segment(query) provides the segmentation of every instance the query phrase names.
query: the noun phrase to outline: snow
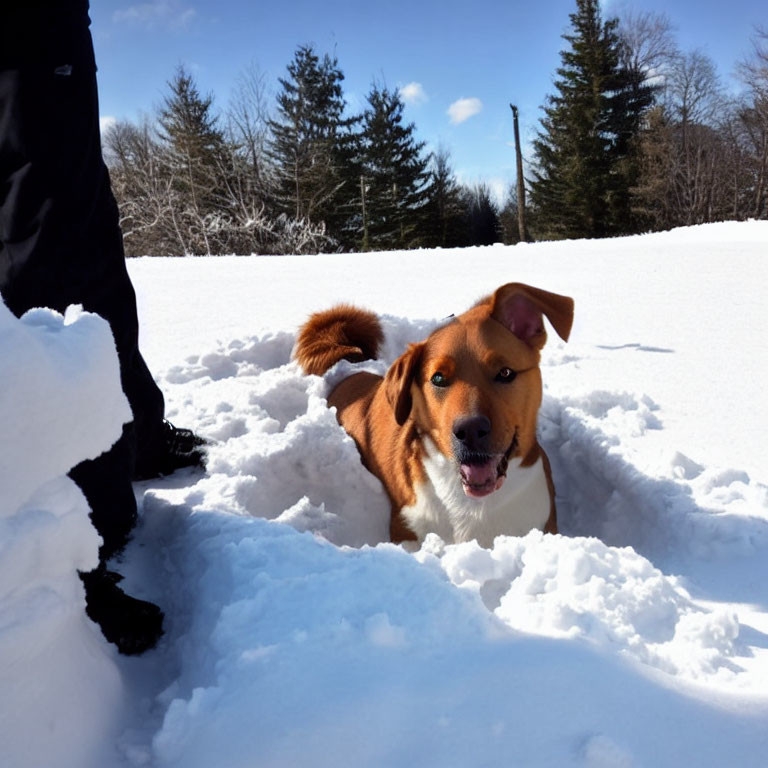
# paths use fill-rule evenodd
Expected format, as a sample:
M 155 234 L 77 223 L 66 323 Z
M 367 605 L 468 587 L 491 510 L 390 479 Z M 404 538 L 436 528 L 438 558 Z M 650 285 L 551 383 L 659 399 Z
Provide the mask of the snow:
M 98 319 L 72 311 L 67 322 L 47 311 L 16 321 L 0 305 L 0 361 L 15 378 L 0 394 L 0 525 L 0 673 L 3 683 L 0 729 L 4 765 L 159 766 L 589 766 L 764 765 L 768 739 L 768 479 L 763 436 L 768 425 L 768 351 L 760 335 L 768 323 L 768 221 L 711 225 L 639 237 L 458 250 L 300 257 L 141 259 L 128 264 L 140 301 L 142 348 L 167 397 L 169 418 L 212 439 L 208 473 L 180 472 L 167 479 L 136 484 L 142 520 L 121 564 L 127 592 L 158 602 L 166 612 L 166 636 L 156 650 L 139 658 L 120 658 L 82 614 L 82 594 L 74 570 L 94 561 L 98 539 L 88 527 L 83 497 L 63 475 L 72 464 L 102 448 L 118 435 L 125 408 L 105 381 L 116 378 L 115 360 Z M 297 327 L 310 312 L 350 300 L 384 315 L 386 364 L 447 316 L 511 280 L 574 296 L 577 319 L 568 345 L 551 333 L 541 364 L 546 391 L 539 421 L 540 437 L 554 468 L 561 536 L 499 537 L 490 550 L 470 543 L 448 545 L 431 535 L 415 555 L 387 543 L 388 502 L 325 402 L 333 380 L 303 376 L 290 357 Z M 53 632 L 55 612 L 41 611 L 37 588 L 57 597 L 67 625 Z M 53 718 L 77 738 L 39 739 Z
M 130 419 L 130 408 L 120 388 L 117 356 L 109 326 L 100 318 L 72 306 L 65 317 L 46 309 L 33 310 L 18 321 L 0 301 L 0 473 L 0 687 L 4 697 L 0 710 L 0 739 L 3 766 L 53 766 L 81 768 L 105 754 L 105 742 L 119 735 L 124 692 L 116 660 L 95 626 L 86 618 L 84 592 L 76 569 L 87 571 L 97 566 L 100 539 L 90 522 L 87 502 L 78 487 L 64 475 L 82 459 L 95 458 L 120 435 L 123 422 Z

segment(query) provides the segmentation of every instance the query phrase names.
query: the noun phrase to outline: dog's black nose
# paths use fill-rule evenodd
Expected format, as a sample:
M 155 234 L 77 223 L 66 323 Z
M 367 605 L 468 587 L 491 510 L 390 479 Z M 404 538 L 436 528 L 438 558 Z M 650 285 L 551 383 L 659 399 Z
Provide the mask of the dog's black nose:
M 454 423 L 453 428 L 453 435 L 462 447 L 471 451 L 483 452 L 487 451 L 491 429 L 491 424 L 489 419 L 483 415 L 475 415 L 458 418 Z

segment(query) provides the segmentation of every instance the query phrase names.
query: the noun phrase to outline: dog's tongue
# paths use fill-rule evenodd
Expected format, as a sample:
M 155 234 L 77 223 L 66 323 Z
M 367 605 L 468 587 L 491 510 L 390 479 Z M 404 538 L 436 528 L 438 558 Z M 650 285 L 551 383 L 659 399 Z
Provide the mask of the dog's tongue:
M 473 465 L 461 464 L 461 474 L 466 483 L 473 486 L 482 486 L 490 483 L 492 480 L 495 481 L 497 471 L 495 462 L 490 461 L 481 465 L 471 464 Z
M 498 476 L 498 466 L 496 461 L 492 460 L 479 465 L 476 464 L 462 464 L 460 468 L 463 488 L 466 494 L 473 497 L 481 497 L 489 494 L 498 489 L 503 482 L 504 478 Z

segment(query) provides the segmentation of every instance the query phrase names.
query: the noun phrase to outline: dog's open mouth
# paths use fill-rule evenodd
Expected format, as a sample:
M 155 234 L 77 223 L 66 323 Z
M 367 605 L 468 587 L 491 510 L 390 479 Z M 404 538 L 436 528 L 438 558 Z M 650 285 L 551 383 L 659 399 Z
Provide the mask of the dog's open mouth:
M 466 495 L 473 498 L 482 498 L 500 489 L 505 481 L 509 460 L 517 448 L 518 440 L 516 433 L 508 450 L 503 454 L 469 454 L 461 458 L 459 467 L 462 487 Z

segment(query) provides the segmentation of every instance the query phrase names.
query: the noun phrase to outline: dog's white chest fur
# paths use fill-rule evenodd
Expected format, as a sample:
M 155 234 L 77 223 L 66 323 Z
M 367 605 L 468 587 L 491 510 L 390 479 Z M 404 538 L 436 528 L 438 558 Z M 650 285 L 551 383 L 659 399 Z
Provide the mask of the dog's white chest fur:
M 550 496 L 542 458 L 529 467 L 521 467 L 519 459 L 510 461 L 505 482 L 499 490 L 481 499 L 469 498 L 464 492 L 455 462 L 448 459 L 426 437 L 424 466 L 429 481 L 416 488 L 417 503 L 400 511 L 421 542 L 430 531 L 436 533 L 447 543 L 456 543 L 476 539 L 482 547 L 491 547 L 495 537 L 500 535 L 523 536 L 533 529 L 543 530 L 550 513 Z

